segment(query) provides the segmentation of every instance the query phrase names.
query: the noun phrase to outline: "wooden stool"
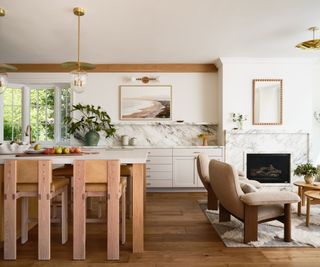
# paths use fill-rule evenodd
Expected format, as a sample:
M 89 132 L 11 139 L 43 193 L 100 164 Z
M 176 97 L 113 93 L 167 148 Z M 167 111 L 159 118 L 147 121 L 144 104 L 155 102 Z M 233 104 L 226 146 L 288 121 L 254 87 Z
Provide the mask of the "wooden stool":
M 67 197 L 68 183 L 68 179 L 52 179 L 52 165 L 50 160 L 6 160 L 4 170 L 4 229 L 5 233 L 4 244 L 4 259 L 8 260 L 16 259 L 16 211 L 17 199 L 22 198 L 21 219 L 21 243 L 27 242 L 28 238 L 28 197 L 38 197 L 38 260 L 50 260 L 50 203 L 51 199 L 60 194 L 62 195 L 62 214 L 61 218 L 62 230 L 62 244 L 66 243 L 68 238 L 67 207 L 68 201 Z
M 120 170 L 120 176 L 126 178 L 127 183 L 126 198 L 126 203 L 127 207 L 126 209 L 128 218 L 132 218 L 132 166 L 128 165 L 121 165 Z M 68 179 L 70 179 L 70 185 L 71 183 L 71 179 L 73 176 L 73 166 L 70 164 L 65 164 L 64 166 L 56 168 L 53 171 L 53 177 L 64 177 Z M 70 206 L 71 204 L 71 186 L 69 189 L 69 194 Z M 91 210 L 92 208 L 92 203 L 89 198 L 88 205 Z M 100 215 L 100 210 L 99 213 Z
M 310 223 L 310 208 L 311 204 L 320 204 L 320 191 L 307 191 L 303 193 L 305 194 L 303 195 L 307 198 L 306 215 L 306 226 L 308 227 Z
M 125 232 L 123 232 L 125 229 L 125 191 L 126 185 L 125 180 L 120 179 L 120 162 L 117 160 L 76 160 L 74 163 L 74 192 L 73 196 L 74 210 L 73 231 L 74 229 L 73 242 L 73 258 L 76 260 L 85 260 L 86 230 L 86 199 L 89 197 L 105 197 L 109 201 L 113 201 L 108 204 L 107 215 L 107 224 L 111 223 L 119 228 L 119 204 L 116 204 L 122 196 L 123 197 L 122 206 L 123 204 L 122 219 L 122 236 L 124 239 Z M 119 236 L 115 233 L 107 231 L 108 247 L 111 242 L 118 245 L 112 249 L 112 255 L 108 254 L 108 258 L 119 259 Z M 115 195 L 111 195 L 108 190 L 111 186 L 115 187 L 118 193 Z

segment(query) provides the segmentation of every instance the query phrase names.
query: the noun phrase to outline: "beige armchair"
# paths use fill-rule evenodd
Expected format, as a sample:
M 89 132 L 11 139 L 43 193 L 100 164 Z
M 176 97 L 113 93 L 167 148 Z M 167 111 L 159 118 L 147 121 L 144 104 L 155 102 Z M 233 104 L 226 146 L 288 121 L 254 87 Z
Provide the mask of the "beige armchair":
M 301 200 L 297 194 L 290 192 L 263 192 L 263 191 L 244 194 L 240 187 L 239 177 L 237 172 L 231 165 L 215 160 L 211 160 L 209 166 L 209 172 L 212 189 L 219 200 L 219 221 L 230 221 L 230 215 L 232 215 L 244 223 L 244 242 L 257 241 L 258 235 L 258 224 L 261 223 L 273 220 L 278 220 L 284 224 L 284 240 L 287 242 L 291 241 L 291 203 L 296 203 Z
M 198 174 L 203 184 L 207 191 L 208 197 L 208 209 L 211 210 L 217 210 L 218 208 L 218 200 L 213 190 L 212 189 L 209 176 L 209 163 L 210 161 L 207 154 L 203 153 L 200 153 L 197 157 L 197 168 Z M 260 183 L 254 180 L 251 180 L 247 179 L 242 171 L 238 171 L 238 173 L 241 183 L 241 187 L 246 193 L 251 189 L 246 185 L 248 184 L 255 187 L 256 189 L 260 189 L 262 187 Z M 249 188 L 249 190 L 246 189 Z

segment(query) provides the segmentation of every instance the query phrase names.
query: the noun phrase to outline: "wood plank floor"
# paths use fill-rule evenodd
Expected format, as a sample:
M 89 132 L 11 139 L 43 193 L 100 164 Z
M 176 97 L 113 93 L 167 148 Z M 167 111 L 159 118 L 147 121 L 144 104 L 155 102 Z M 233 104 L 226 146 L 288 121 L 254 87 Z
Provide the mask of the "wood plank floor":
M 141 254 L 134 254 L 130 253 L 131 243 L 131 231 L 127 233 L 128 244 L 121 246 L 121 257 L 120 262 L 106 262 L 106 226 L 102 224 L 87 224 L 87 261 L 72 261 L 72 229 L 70 229 L 69 240 L 66 245 L 60 245 L 60 227 L 54 223 L 52 230 L 52 261 L 37 261 L 37 227 L 30 232 L 29 242 L 23 246 L 18 243 L 18 261 L 3 261 L 3 251 L 0 252 L 0 266 L 9 267 L 13 266 L 17 267 L 68 266 L 82 267 L 123 266 L 141 267 L 206 266 L 230 266 L 235 267 L 246 266 L 255 267 L 294 266 L 299 267 L 320 266 L 320 249 L 308 248 L 284 248 L 278 249 L 238 248 L 226 248 L 201 210 L 197 201 L 205 198 L 205 193 L 148 193 L 146 206 L 145 229 L 145 252 Z M 130 229 L 130 221 L 127 228 Z

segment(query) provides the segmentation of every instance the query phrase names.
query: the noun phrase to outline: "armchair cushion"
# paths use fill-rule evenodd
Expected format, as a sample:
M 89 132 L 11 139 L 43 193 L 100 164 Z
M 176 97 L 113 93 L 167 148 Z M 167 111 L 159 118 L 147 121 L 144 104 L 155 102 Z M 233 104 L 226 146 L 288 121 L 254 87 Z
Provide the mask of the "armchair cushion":
M 245 183 L 250 184 L 257 188 L 257 189 L 261 189 L 262 188 L 262 184 L 259 182 L 255 180 L 252 180 L 242 176 L 239 176 L 239 182 L 241 183 Z
M 264 205 L 283 204 L 296 203 L 300 201 L 300 197 L 295 193 L 290 192 L 286 192 L 280 191 L 282 192 L 256 192 L 250 193 L 240 196 L 240 199 L 244 204 L 257 206 Z
M 245 194 L 255 192 L 259 191 L 258 190 L 256 187 L 251 184 L 244 182 L 243 183 L 240 179 L 240 186 L 242 190 Z

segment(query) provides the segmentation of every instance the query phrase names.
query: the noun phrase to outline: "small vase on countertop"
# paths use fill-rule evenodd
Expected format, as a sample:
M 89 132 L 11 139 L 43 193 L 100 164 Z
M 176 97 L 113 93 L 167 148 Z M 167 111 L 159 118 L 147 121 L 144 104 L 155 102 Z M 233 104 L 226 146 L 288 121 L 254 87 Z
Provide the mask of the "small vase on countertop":
M 128 146 L 129 144 L 129 136 L 126 135 L 122 135 L 121 138 L 121 142 L 122 146 Z
M 129 140 L 129 144 L 132 146 L 136 146 L 137 144 L 137 138 L 133 137 Z

